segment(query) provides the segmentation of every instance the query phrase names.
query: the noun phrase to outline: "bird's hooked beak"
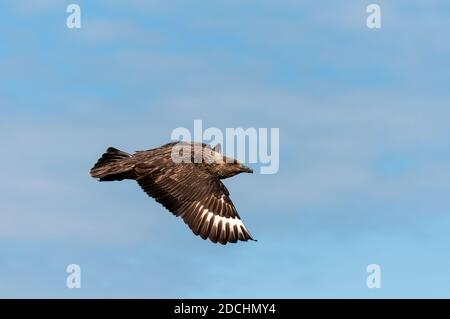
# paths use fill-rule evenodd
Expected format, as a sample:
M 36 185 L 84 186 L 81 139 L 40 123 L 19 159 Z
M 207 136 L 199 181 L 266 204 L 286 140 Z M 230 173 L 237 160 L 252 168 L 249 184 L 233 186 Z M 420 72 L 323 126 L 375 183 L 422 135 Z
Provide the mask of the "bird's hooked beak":
M 253 169 L 252 168 L 241 164 L 240 170 L 242 171 L 240 172 L 253 173 Z

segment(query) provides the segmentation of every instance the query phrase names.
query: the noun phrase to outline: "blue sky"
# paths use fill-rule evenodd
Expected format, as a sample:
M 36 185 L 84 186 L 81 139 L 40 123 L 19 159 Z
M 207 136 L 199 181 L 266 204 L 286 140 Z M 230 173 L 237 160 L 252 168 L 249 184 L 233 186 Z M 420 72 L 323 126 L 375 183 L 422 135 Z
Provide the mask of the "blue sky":
M 321 297 L 450 297 L 450 214 L 450 89 L 450 47 L 449 43 L 450 11 L 449 1 L 376 1 L 382 9 L 382 29 L 370 30 L 365 25 L 367 1 L 163 1 L 40 1 L 1 1 L 0 10 L 0 226 L 0 297 L 147 297 L 156 298 L 277 297 L 298 298 Z M 181 126 L 192 129 L 195 118 L 203 120 L 204 127 L 280 127 L 280 171 L 274 175 L 241 175 L 225 181 L 241 217 L 258 242 L 219 246 L 193 236 L 188 228 L 146 195 L 132 182 L 98 183 L 87 175 L 90 168 L 108 145 L 129 151 L 153 148 L 169 141 L 172 130 Z M 70 31 L 65 25 L 67 4 L 78 3 L 82 11 L 82 29 Z M 77 262 L 82 268 L 82 289 L 66 289 L 66 265 Z M 366 266 L 373 263 L 381 265 L 382 286 L 379 290 L 366 288 Z

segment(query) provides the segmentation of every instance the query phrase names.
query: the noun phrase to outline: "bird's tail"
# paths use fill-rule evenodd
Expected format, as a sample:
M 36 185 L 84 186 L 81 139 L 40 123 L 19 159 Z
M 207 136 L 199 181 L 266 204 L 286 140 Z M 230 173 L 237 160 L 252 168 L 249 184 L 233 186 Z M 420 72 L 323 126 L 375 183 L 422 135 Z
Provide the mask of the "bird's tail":
M 112 147 L 109 147 L 106 151 L 90 171 L 91 177 L 95 178 L 99 178 L 100 181 L 111 181 L 127 179 L 134 179 L 134 170 L 133 172 L 134 164 L 132 160 L 131 162 L 132 155 Z

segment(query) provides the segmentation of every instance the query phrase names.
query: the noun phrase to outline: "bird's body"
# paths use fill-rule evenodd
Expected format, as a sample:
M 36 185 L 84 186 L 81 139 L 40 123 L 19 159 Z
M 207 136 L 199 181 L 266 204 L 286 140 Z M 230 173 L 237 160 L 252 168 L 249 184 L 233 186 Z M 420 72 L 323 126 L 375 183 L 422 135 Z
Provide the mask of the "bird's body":
M 211 149 L 208 145 L 199 143 L 174 142 L 146 151 L 139 151 L 132 155 L 113 148 L 109 148 L 90 171 L 90 175 L 102 181 L 118 181 L 126 179 L 136 180 L 143 190 L 175 215 L 181 217 L 196 235 L 200 235 L 204 239 L 208 238 L 215 243 L 225 244 L 229 242 L 245 241 L 253 239 L 242 222 L 229 196 L 229 192 L 220 180 L 244 172 L 252 172 L 252 170 L 233 159 L 221 155 L 217 149 Z

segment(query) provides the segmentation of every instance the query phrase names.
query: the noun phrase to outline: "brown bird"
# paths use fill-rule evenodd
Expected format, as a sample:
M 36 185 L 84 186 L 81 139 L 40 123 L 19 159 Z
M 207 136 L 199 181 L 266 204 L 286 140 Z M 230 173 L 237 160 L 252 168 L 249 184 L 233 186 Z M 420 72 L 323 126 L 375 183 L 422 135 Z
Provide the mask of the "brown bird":
M 136 180 L 144 191 L 176 216 L 181 217 L 194 233 L 204 239 L 210 238 L 211 242 L 224 244 L 231 242 L 254 240 L 244 225 L 229 196 L 228 190 L 220 180 L 231 177 L 243 172 L 253 173 L 252 169 L 229 157 L 223 156 L 220 152 L 220 144 L 213 149 L 209 145 L 195 142 L 173 142 L 151 150 L 139 151 L 132 155 L 111 147 L 102 156 L 91 170 L 90 175 L 100 181 L 120 181 L 125 179 Z

